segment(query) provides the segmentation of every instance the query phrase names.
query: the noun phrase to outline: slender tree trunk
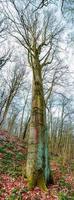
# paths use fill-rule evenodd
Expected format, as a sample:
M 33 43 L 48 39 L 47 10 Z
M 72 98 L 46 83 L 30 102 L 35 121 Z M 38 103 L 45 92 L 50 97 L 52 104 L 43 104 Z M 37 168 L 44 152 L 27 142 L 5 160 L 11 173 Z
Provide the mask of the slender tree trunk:
M 30 188 L 31 187 L 35 187 L 33 186 L 38 185 L 44 190 L 46 190 L 46 185 L 49 180 L 49 166 L 48 149 L 48 137 L 46 129 L 46 119 L 45 104 L 44 99 L 43 86 L 41 74 L 41 69 L 42 68 L 38 67 L 34 69 L 33 70 L 33 77 L 32 94 L 32 107 L 30 123 L 29 135 L 28 142 L 28 151 L 26 167 L 26 175 L 28 179 Z

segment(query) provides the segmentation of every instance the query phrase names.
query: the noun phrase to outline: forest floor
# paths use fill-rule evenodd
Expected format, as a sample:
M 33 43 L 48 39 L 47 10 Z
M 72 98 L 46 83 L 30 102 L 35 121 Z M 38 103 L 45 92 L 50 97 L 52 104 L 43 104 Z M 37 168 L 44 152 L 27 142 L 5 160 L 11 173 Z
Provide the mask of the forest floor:
M 54 184 L 49 185 L 48 188 L 48 192 L 43 192 L 37 187 L 36 187 L 32 190 L 28 190 L 27 181 L 25 177 L 24 179 L 23 172 L 23 167 L 21 167 L 25 165 L 27 150 L 23 140 L 22 142 L 22 140 L 10 135 L 6 132 L 0 131 L 0 200 L 74 200 L 74 162 L 73 160 L 68 163 L 62 164 L 62 159 L 56 156 L 53 156 L 50 160 L 51 167 L 53 176 Z

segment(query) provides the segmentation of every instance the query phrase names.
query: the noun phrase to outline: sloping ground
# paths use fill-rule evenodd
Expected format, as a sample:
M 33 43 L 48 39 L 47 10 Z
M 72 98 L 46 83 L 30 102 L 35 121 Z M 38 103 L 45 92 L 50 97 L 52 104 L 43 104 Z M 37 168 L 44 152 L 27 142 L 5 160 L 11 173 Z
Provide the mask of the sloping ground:
M 48 192 L 46 193 L 43 192 L 37 187 L 36 186 L 34 190 L 29 191 L 27 185 L 27 181 L 25 177 L 23 175 L 23 166 L 25 166 L 26 160 L 27 148 L 22 140 L 17 138 L 10 135 L 6 132 L 0 131 L 0 200 L 74 200 L 74 164 L 73 160 L 70 164 L 63 165 L 62 167 L 62 162 L 60 158 L 54 157 L 53 158 L 51 161 L 52 172 L 53 174 L 54 184 L 48 186 Z

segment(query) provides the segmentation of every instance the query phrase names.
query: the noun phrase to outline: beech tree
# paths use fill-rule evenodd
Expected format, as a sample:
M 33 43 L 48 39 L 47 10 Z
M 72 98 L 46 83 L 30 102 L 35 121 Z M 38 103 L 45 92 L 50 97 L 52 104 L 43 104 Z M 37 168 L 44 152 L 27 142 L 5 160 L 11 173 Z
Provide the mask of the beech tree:
M 6 64 L 7 61 L 9 61 L 10 58 L 11 56 L 11 53 L 9 49 L 7 52 L 4 53 L 5 54 L 1 53 L 1 55 L 0 55 L 0 71 L 4 65 Z M 0 20 L 0 44 L 3 42 L 3 40 L 5 40 L 5 38 L 4 37 L 3 34 L 7 27 L 4 26 L 4 18 L 3 18 Z M 3 55 L 2 54 L 3 54 Z
M 52 94 L 52 100 L 50 97 L 49 106 L 49 113 L 48 113 L 50 117 L 49 118 L 48 128 L 49 130 L 49 151 L 51 155 L 60 155 L 63 160 L 63 164 L 64 163 L 68 160 L 70 160 L 73 155 L 72 150 L 72 136 L 73 118 L 74 113 L 73 108 L 72 106 L 73 102 L 72 96 L 67 97 L 66 91 L 64 94 L 60 93 L 55 96 L 55 99 Z M 56 112 L 55 111 L 57 108 L 57 114 L 55 117 Z
M 29 3 L 29 5 L 26 0 L 18 2 L 14 0 L 10 0 L 3 4 L 3 9 L 4 13 L 7 18 L 7 23 L 9 24 L 8 33 L 13 37 L 24 47 L 26 52 L 27 52 L 27 58 L 30 69 L 31 67 L 33 77 L 32 84 L 32 96 L 31 115 L 29 123 L 28 149 L 26 167 L 26 174 L 30 188 L 34 187 L 35 185 L 39 185 L 43 190 L 47 190 L 46 186 L 49 181 L 50 183 L 51 176 L 51 172 L 49 162 L 48 141 L 48 136 L 46 120 L 46 106 L 44 94 L 43 81 L 43 73 L 44 69 L 48 66 L 52 72 L 53 68 L 53 65 L 51 70 L 51 64 L 53 61 L 53 59 L 56 59 L 55 53 L 57 48 L 59 36 L 60 33 L 63 29 L 61 25 L 61 23 L 56 21 L 55 17 L 52 16 L 52 11 L 50 8 L 50 12 L 43 10 L 42 13 L 39 9 L 39 12 L 35 10 L 35 6 Z M 55 77 L 54 81 L 56 78 L 56 72 Z M 54 70 L 57 71 L 55 70 L 55 66 L 54 65 Z M 34 2 L 37 3 L 37 1 Z M 13 14 L 14 11 L 14 16 Z M 53 88 L 53 83 L 52 86 Z
M 18 65 L 18 69 L 16 65 L 12 71 L 11 75 L 10 76 L 10 80 L 4 80 L 5 84 L 4 82 L 4 87 L 6 83 L 7 87 L 8 85 L 8 91 L 5 92 L 5 88 L 1 93 L 0 98 L 0 125 L 1 127 L 4 122 L 4 120 L 5 120 L 9 110 L 9 106 L 10 107 L 12 102 L 18 91 L 21 86 L 22 84 L 23 86 L 23 78 L 25 74 L 25 67 L 23 72 L 23 70 L 22 67 L 20 71 L 19 67 Z

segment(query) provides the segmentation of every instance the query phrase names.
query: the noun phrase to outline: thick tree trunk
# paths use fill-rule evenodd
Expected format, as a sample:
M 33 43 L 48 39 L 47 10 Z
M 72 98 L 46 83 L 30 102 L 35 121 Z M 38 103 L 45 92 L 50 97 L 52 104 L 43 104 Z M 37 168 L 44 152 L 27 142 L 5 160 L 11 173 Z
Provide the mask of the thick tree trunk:
M 39 68 L 35 68 L 33 71 L 33 80 L 32 97 L 32 110 L 31 115 L 29 132 L 28 145 L 28 151 L 26 167 L 26 175 L 28 179 L 30 188 L 31 187 L 33 187 L 37 184 L 44 190 L 46 190 L 46 185 L 49 180 L 49 173 L 50 169 L 49 168 L 48 143 L 48 137 L 46 129 L 46 119 L 45 106 L 44 97 L 42 80 L 41 73 L 41 69 Z

